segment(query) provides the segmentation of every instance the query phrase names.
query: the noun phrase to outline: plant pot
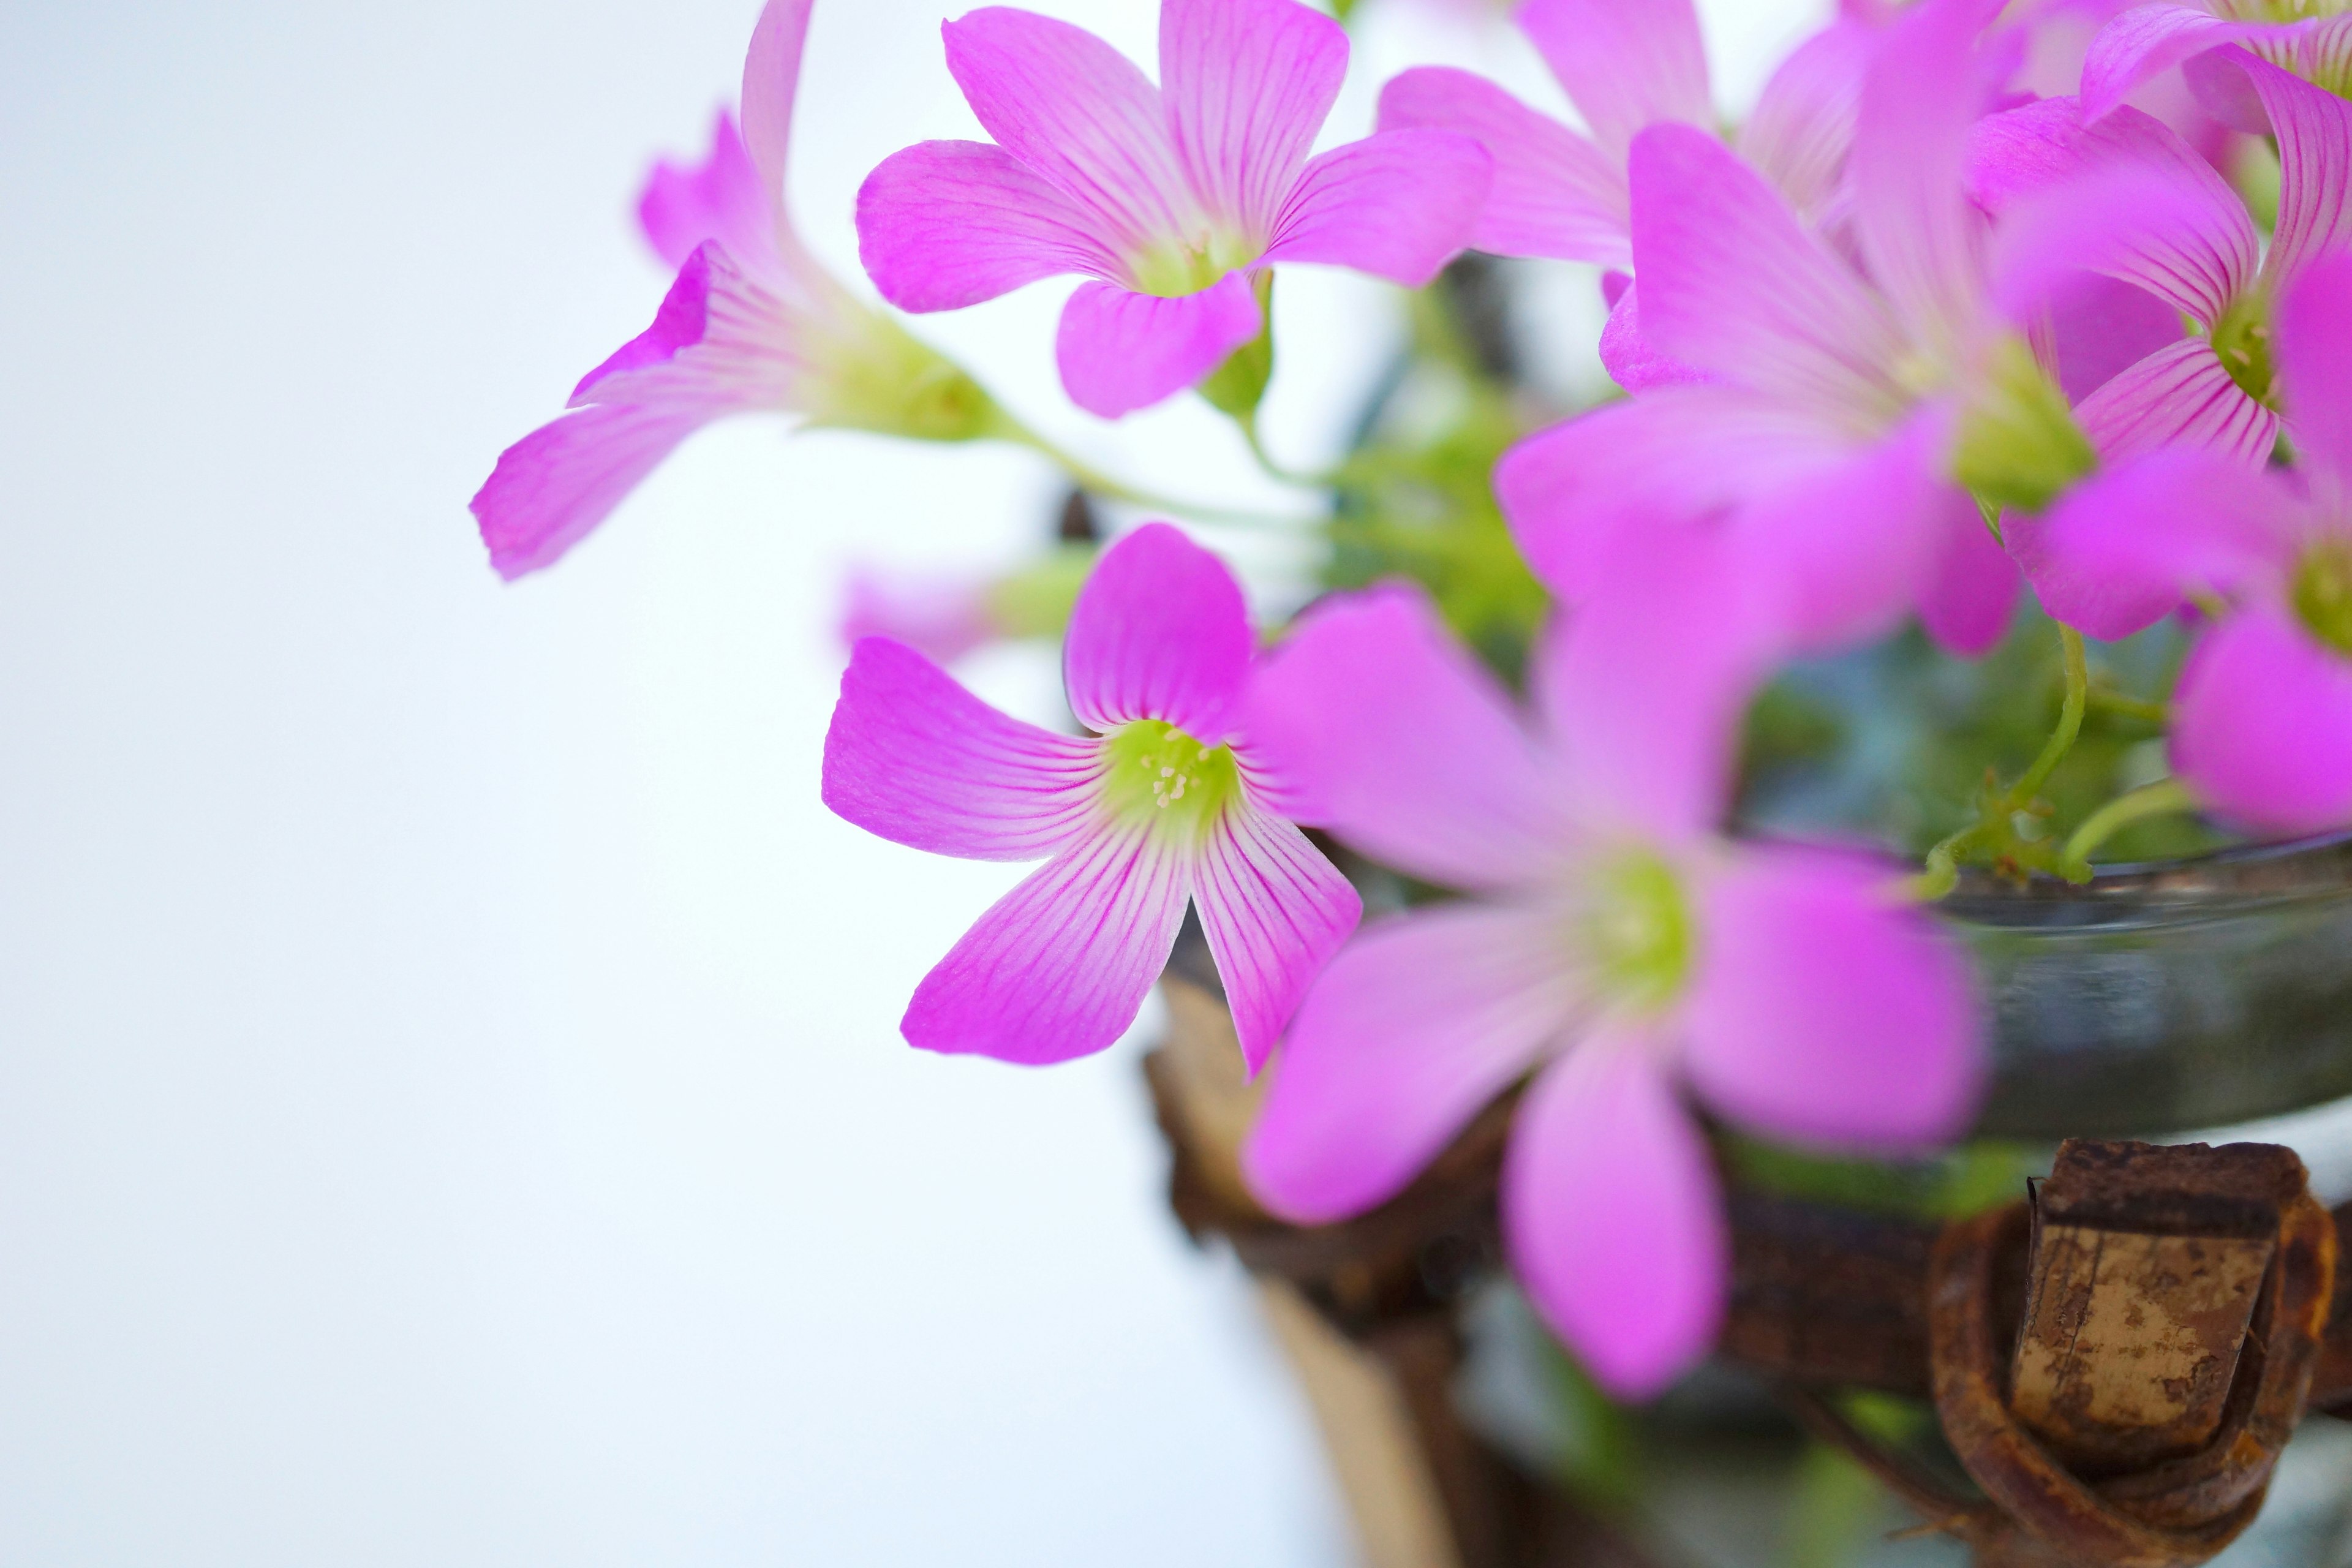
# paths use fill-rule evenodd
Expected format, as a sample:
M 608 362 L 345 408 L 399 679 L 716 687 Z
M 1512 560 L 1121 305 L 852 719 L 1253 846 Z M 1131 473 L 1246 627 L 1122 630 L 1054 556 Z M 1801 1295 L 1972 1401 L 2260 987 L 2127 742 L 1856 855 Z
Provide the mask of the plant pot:
M 1501 1268 L 1493 1189 L 1510 1106 L 1494 1106 L 1412 1186 L 1380 1209 L 1342 1225 L 1301 1230 L 1271 1219 L 1251 1199 L 1234 1162 L 1263 1089 L 1246 1082 L 1206 945 L 1188 928 L 1164 976 L 1170 1035 L 1148 1066 L 1174 1160 L 1172 1200 L 1195 1237 L 1223 1237 L 1257 1278 L 1267 1321 L 1315 1409 L 1367 1563 L 1376 1568 L 1533 1568 L 1536 1564 L 1885 1565 L 1966 1561 L 1969 1548 L 1933 1534 L 1887 1542 L 1885 1532 L 1922 1524 L 1843 1458 L 1805 1439 L 1774 1384 L 1856 1382 L 1926 1394 L 1927 1360 L 1916 1337 L 1879 1345 L 1874 1326 L 1840 1322 L 1848 1295 L 1916 1293 L 1932 1233 L 1913 1223 L 1732 1187 L 1738 1276 L 1724 1354 L 1643 1414 L 1611 1415 L 1563 1363 Z M 1968 877 L 1943 910 L 1974 954 L 1992 1028 L 1995 1076 L 1979 1132 L 2023 1143 L 2025 1164 L 2043 1170 L 2061 1138 L 2123 1133 L 2183 1143 L 2260 1118 L 2257 1136 L 2297 1150 L 2326 1205 L 2352 1197 L 2352 836 L 2103 871 L 2088 888 Z M 2352 1426 L 2315 1414 L 2280 1458 L 2263 1511 L 2217 1562 L 2326 1568 L 2352 1563 Z M 2352 1411 L 2352 1280 L 2344 1281 L 2312 1398 Z M 1637 1444 L 1645 1458 L 1638 1486 L 1595 1485 L 1594 1448 Z M 1934 1444 L 1935 1413 L 1918 1401 L 1878 1405 L 1880 1419 Z

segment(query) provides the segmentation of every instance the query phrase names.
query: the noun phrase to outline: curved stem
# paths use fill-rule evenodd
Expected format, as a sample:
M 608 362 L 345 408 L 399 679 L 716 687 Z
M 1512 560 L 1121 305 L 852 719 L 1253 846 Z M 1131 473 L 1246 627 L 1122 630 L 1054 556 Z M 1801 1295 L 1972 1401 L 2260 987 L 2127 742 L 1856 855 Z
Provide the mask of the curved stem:
M 2014 823 L 2020 814 L 2032 813 L 2041 789 L 2073 748 L 2079 735 L 2091 694 L 2084 643 L 2077 630 L 2059 625 L 2064 665 L 2064 692 L 2059 721 L 2032 765 L 2012 784 L 2001 789 L 1989 769 L 1986 785 L 1978 797 L 1978 821 L 1938 842 L 1927 854 L 1923 870 L 1905 883 L 1906 890 L 1922 901 L 1934 902 L 1949 894 L 1957 885 L 1961 855 L 1981 848 L 1990 851 L 1996 864 L 2011 859 L 2027 864 L 2042 840 L 2021 841 Z
M 1301 473 L 1288 468 L 1274 458 L 1264 444 L 1255 413 L 1244 416 L 1235 416 L 1234 420 L 1254 458 L 1263 472 L 1280 482 L 1303 488 L 1328 489 L 1337 480 L 1337 470 L 1317 473 Z
M 2171 721 L 2170 705 L 2161 701 L 2140 700 L 2107 689 L 2094 688 L 2089 694 L 2089 702 L 2092 707 L 2123 717 L 2145 722 L 2160 729 L 2168 727 Z
M 2081 884 L 2091 879 L 2090 854 L 2118 830 L 2146 818 L 2195 809 L 2200 805 L 2188 786 L 2177 778 L 2165 778 L 2133 790 L 2113 799 L 2084 820 L 2066 842 L 2061 858 L 2060 871 L 2070 880 Z
M 2080 633 L 2062 624 L 2059 628 L 2064 654 L 2065 690 L 2059 723 L 2032 766 L 2006 794 L 2016 810 L 2029 805 L 2054 770 L 2071 750 L 2079 734 L 2088 700 L 2089 686 L 2085 648 Z
M 999 439 L 1033 449 L 1055 463 L 1080 488 L 1104 499 L 1150 510 L 1171 512 L 1202 524 L 1289 532 L 1313 524 L 1317 520 L 1310 516 L 1288 516 L 1212 505 L 1156 494 L 1100 472 L 1007 415 L 996 435 Z
M 1903 892 L 1920 902 L 1937 902 L 1955 889 L 1958 875 L 1958 856 L 1972 844 L 1982 829 L 1973 826 L 1952 834 L 1930 848 L 1925 858 L 1925 869 L 1904 881 Z

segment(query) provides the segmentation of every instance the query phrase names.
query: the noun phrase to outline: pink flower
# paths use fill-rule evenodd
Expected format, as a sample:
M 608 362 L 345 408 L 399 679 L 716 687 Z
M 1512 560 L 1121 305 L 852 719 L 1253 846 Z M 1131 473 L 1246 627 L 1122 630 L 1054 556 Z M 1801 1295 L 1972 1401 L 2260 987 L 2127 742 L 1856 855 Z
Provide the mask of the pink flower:
M 1356 924 L 1361 907 L 1354 889 L 1272 805 L 1277 782 L 1235 727 L 1255 655 L 1240 588 L 1223 566 L 1168 524 L 1141 528 L 1107 551 L 1076 602 L 1064 655 L 1070 707 L 1093 734 L 1079 739 L 1050 733 L 988 709 L 912 649 L 878 637 L 856 645 L 826 742 L 823 798 L 843 818 L 898 844 L 966 858 L 1046 862 L 988 910 L 919 985 L 901 1025 L 907 1039 L 921 1047 L 1040 1065 L 1106 1048 L 1129 1026 L 1167 959 L 1189 899 L 1198 910 L 1252 1070 L 1263 1062 L 1308 983 Z
M 2250 468 L 2216 449 L 2185 447 L 2155 452 L 2101 475 L 2069 497 L 2020 548 L 2032 579 L 2053 615 L 2100 638 L 2129 636 L 2192 598 L 2221 612 L 2185 665 L 2177 691 L 2170 752 L 2176 771 L 2200 798 L 2229 817 L 2271 831 L 2296 834 L 2352 824 L 2352 368 L 2342 350 L 2352 330 L 2352 258 L 2341 255 L 2306 264 L 2277 304 L 2279 372 L 2302 465 L 2294 477 Z
M 1769 619 L 1738 562 L 1688 531 L 1663 531 L 1612 567 L 1613 590 L 1539 653 L 1532 674 L 1542 714 L 1531 727 L 1446 633 L 1417 589 L 1385 587 L 1312 609 L 1255 689 L 1250 728 L 1295 782 L 1302 816 L 1403 871 L 1474 895 L 1370 925 L 1324 973 L 1295 1019 L 1244 1163 L 1254 1188 L 1276 1212 L 1305 1224 L 1347 1217 L 1393 1194 L 1485 1105 L 1533 1072 L 1511 1135 L 1502 1193 L 1507 1248 L 1536 1304 L 1607 1388 L 1630 1397 L 1652 1394 L 1707 1349 L 1719 1321 L 1727 1269 L 1725 1226 L 1704 1138 L 1674 1089 L 1677 1079 L 1730 1120 L 1807 1142 L 1885 1151 L 1942 1141 L 1966 1126 L 1980 1071 L 1978 1034 L 1962 963 L 1920 915 L 1890 898 L 1886 872 L 1842 853 L 1719 839 L 1738 710 L 1770 646 Z
M 2269 306 L 2313 258 L 2352 241 L 2352 104 L 2234 48 L 2215 58 L 2216 68 L 2238 68 L 2275 125 L 2283 171 L 2277 223 L 2268 252 L 2244 204 L 2200 154 L 2155 119 L 2126 106 L 2088 125 L 2075 99 L 2049 100 L 1984 120 L 1972 134 L 1971 181 L 1980 205 L 2012 218 L 2004 284 L 2019 307 L 2085 270 L 2136 287 L 2196 326 L 2121 368 L 2077 406 L 2078 423 L 2102 456 L 2116 460 L 2171 445 L 2208 446 L 2256 468 L 2267 462 L 2282 427 L 2271 381 L 2274 338 Z
M 743 135 L 721 114 L 709 160 L 697 170 L 658 165 L 640 203 L 640 216 L 650 242 L 678 272 L 651 326 L 589 373 L 572 391 L 570 412 L 509 447 L 471 504 L 495 568 L 509 580 L 551 564 L 594 528 L 689 434 L 719 416 L 757 409 L 801 415 L 814 422 L 934 439 L 964 439 L 993 432 L 994 406 L 968 377 L 848 293 L 807 254 L 782 207 L 783 177 L 803 45 L 813 0 L 770 0 L 754 31 L 742 78 Z
M 848 647 L 867 637 L 885 637 L 904 644 L 936 663 L 946 665 L 988 643 L 1007 639 L 1059 636 L 1065 629 L 1076 596 L 1097 557 L 1092 544 L 1065 544 L 1015 569 L 986 574 L 898 574 L 861 566 L 851 571 L 845 587 L 839 635 Z
M 2017 575 L 1956 477 L 1971 466 L 1970 434 L 2014 430 L 2014 419 L 1976 421 L 1979 409 L 2032 391 L 2040 378 L 2021 342 L 1990 310 L 1980 230 L 1962 182 L 1968 131 L 1987 97 L 1988 68 L 1972 47 L 1992 0 L 1921 0 L 1887 28 L 1864 76 L 1851 163 L 1853 258 L 1805 226 L 1786 197 L 1712 135 L 1682 124 L 1656 124 L 1633 137 L 1629 155 L 1633 235 L 1643 335 L 1657 351 L 1708 378 L 1704 384 L 1666 385 L 1528 437 L 1507 455 L 1495 474 L 1496 494 L 1535 572 L 1572 602 L 1593 592 L 1591 562 L 1617 531 L 1711 518 L 1759 540 L 1759 557 L 1787 581 L 1791 630 L 1810 647 L 1876 636 L 1915 605 L 1937 639 L 1960 652 L 1980 652 L 2000 637 L 2016 595 Z
M 1052 275 L 1086 276 L 1062 314 L 1056 355 L 1066 389 L 1081 408 L 1114 418 L 1191 387 L 1261 332 L 1264 301 L 1256 281 L 1274 262 L 1339 264 L 1418 287 L 1467 242 L 1486 195 L 1488 159 L 1471 139 L 1440 132 L 1385 133 L 1307 157 L 1344 75 L 1349 44 L 1339 24 L 1290 0 L 1165 0 L 1160 12 L 1160 86 L 1098 38 L 1060 21 L 1010 8 L 985 7 L 943 26 L 949 67 L 994 143 L 933 141 L 903 150 L 877 168 L 858 195 L 861 258 L 886 299 L 916 313 L 963 308 Z
M 2106 25 L 2093 40 L 2084 66 L 2081 94 L 2086 118 L 2095 121 L 2113 111 L 2141 84 L 2171 67 L 2188 64 L 2200 97 L 2226 121 L 2258 134 L 2267 129 L 2226 81 L 2200 80 L 2201 58 L 2224 46 L 2241 45 L 2273 64 L 2325 89 L 2336 89 L 2347 84 L 2347 60 L 2352 57 L 2352 21 L 2342 0 L 2205 0 L 2190 5 L 2163 0 L 2126 11 Z

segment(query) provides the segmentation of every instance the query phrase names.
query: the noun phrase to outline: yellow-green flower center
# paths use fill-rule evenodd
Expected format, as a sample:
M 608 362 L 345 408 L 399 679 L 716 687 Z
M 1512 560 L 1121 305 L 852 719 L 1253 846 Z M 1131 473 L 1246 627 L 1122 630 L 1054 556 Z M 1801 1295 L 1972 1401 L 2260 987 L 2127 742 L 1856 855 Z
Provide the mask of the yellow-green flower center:
M 1580 934 L 1594 965 L 1601 991 L 1613 1003 L 1640 1011 L 1654 1011 L 1675 1001 L 1689 976 L 1695 952 L 1695 925 L 1681 879 L 1667 862 L 1648 851 L 1633 849 L 1603 863 L 1587 885 L 1593 900 L 1584 914 Z
M 2221 0 L 2211 7 L 2217 15 L 2234 21 L 2266 23 L 2285 23 L 2336 15 L 2345 9 L 2344 0 Z
M 2274 379 L 2270 343 L 2270 326 L 2263 300 L 2251 294 L 2233 302 L 2211 331 L 2210 342 L 2215 353 L 2235 384 L 2258 402 L 2275 409 Z
M 1203 836 L 1241 793 L 1242 784 L 1237 762 L 1228 745 L 1206 745 L 1179 728 L 1162 721 L 1147 720 L 1127 723 L 1105 738 L 1104 802 L 1115 817 L 1148 825 L 1153 831 L 1192 839 Z
M 1184 297 L 1212 286 L 1230 272 L 1255 260 L 1259 252 L 1240 236 L 1212 230 L 1189 241 L 1166 240 L 1130 258 L 1129 265 L 1138 291 L 1165 298 Z
M 2292 604 L 2301 622 L 2322 642 L 2348 658 L 2352 658 L 2352 542 L 2336 539 L 2316 546 L 2308 552 L 2298 567 L 2292 587 Z

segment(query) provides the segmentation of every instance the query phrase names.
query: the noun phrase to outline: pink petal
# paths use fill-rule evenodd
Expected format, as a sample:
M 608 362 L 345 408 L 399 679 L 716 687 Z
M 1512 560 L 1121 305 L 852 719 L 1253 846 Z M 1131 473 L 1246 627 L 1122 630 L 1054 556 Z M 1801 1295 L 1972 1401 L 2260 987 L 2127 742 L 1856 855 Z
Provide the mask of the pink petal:
M 1703 384 L 1713 379 L 1708 374 L 1658 352 L 1643 333 L 1640 321 L 1637 288 L 1629 278 L 1612 307 L 1599 341 L 1599 354 L 1605 370 L 1618 385 L 1630 393 L 1645 393 L 1664 387 Z
M 1946 542 L 1944 524 L 1951 489 L 1937 468 L 1945 427 L 1941 409 L 1929 407 L 1876 445 L 1861 447 L 1759 493 L 1733 520 L 1745 549 L 1777 578 L 1787 633 L 1801 650 L 1819 651 L 1854 646 L 1891 630 L 1927 591 Z
M 2116 110 L 2140 83 L 2200 52 L 2234 40 L 2245 31 L 2240 25 L 2225 22 L 2204 8 L 2157 3 L 2126 11 L 2100 31 L 2091 44 L 2082 72 L 2082 100 L 2086 115 L 2095 121 Z
M 1597 562 L 1620 530 L 1701 521 L 1733 509 L 1753 496 L 1843 462 L 1852 452 L 1844 435 L 1780 400 L 1720 385 L 1669 386 L 1538 431 L 1507 450 L 1492 479 L 1496 498 L 1523 554 L 1537 575 L 1565 601 L 1580 605 L 1596 591 Z
M 1853 141 L 1864 73 L 1879 30 L 1872 22 L 1848 16 L 1832 23 L 1789 54 L 1764 86 L 1755 109 L 1740 130 L 1737 142 L 1741 154 L 1781 192 L 1800 214 L 1816 216 L 1829 205 L 1842 179 Z
M 638 216 L 649 243 L 668 267 L 680 268 L 703 240 L 717 239 L 729 253 L 755 267 L 774 256 L 777 212 L 744 148 L 731 116 L 722 110 L 716 118 L 710 154 L 700 166 L 681 167 L 665 160 L 653 169 L 640 199 Z
M 1967 962 L 1921 911 L 1900 903 L 1890 887 L 1892 869 L 1857 858 L 1797 848 L 1749 851 L 1705 879 L 1700 896 L 1700 962 L 1683 1017 L 1686 1068 L 1695 1088 L 1711 1105 L 1751 1128 L 1807 1142 L 1879 1150 L 1916 1149 L 1965 1132 L 1978 1102 L 1987 1063 Z
M 1341 265 L 1414 288 L 1424 286 L 1471 241 L 1484 208 L 1492 175 L 1492 162 L 1476 140 L 1450 131 L 1388 130 L 1313 158 L 1283 205 L 1265 260 Z
M 1703 128 L 1715 124 L 1704 45 L 1691 0 L 1526 0 L 1517 14 L 1517 24 L 1534 44 L 1602 147 L 1621 155 L 1637 132 L 1654 123 L 1675 121 Z
M 1160 21 L 1160 68 L 1162 98 L 1176 148 L 1202 206 L 1254 237 L 1267 236 L 1339 92 L 1349 52 L 1346 33 L 1338 23 L 1290 0 L 1163 0 Z
M 826 737 L 823 767 L 822 799 L 838 816 L 881 837 L 931 853 L 989 860 L 1029 860 L 1054 853 L 1087 830 L 1100 795 L 1099 746 L 1092 742 L 1060 736 L 1013 719 L 985 705 L 914 649 L 884 637 L 867 637 L 856 644 Z
M 2049 302 L 2048 348 L 2055 360 L 2060 388 L 2070 403 L 2078 403 L 2134 363 L 2180 341 L 2187 334 L 2181 313 L 2142 289 L 2108 278 L 2084 272 L 2057 288 Z
M 1601 1385 L 1620 1399 L 1654 1396 L 1706 1354 L 1719 1330 L 1727 1285 L 1728 1240 L 1708 1150 L 1659 1067 L 1660 1045 L 1649 1037 L 1613 1033 L 1588 1038 L 1538 1079 L 1519 1109 L 1502 1180 L 1503 1224 L 1513 1267 L 1538 1310 Z
M 2209 326 L 2253 282 L 2260 240 L 2242 202 L 2200 153 L 2155 119 L 2127 107 L 2086 129 L 2071 100 L 2050 100 L 1985 120 L 1972 142 L 1979 199 L 2004 218 L 1995 262 L 1996 291 L 2013 319 L 2024 319 L 2049 297 L 2058 283 L 2083 270 L 2096 272 L 2142 288 Z
M 839 632 L 844 647 L 852 647 L 866 637 L 882 637 L 905 645 L 942 667 L 1002 635 L 989 606 L 989 580 L 975 576 L 902 574 L 859 566 L 852 570 L 845 584 Z
M 2284 287 L 2309 263 L 2352 245 L 2352 104 L 2238 48 L 2222 57 L 2242 68 L 2265 109 L 2275 138 L 2281 166 L 2279 207 L 2263 273 L 2274 287 Z
M 994 141 L 1087 212 L 1103 244 L 1122 255 L 1132 255 L 1161 240 L 1191 235 L 1195 206 L 1166 123 L 1160 95 L 1140 70 L 1102 40 L 1069 24 L 1018 9 L 991 5 L 943 25 L 950 68 L 977 117 Z
M 811 375 L 823 368 L 811 353 L 810 331 L 800 311 L 782 302 L 712 240 L 696 250 L 676 278 L 651 326 L 583 378 L 573 390 L 571 404 L 640 404 L 698 413 L 701 419 L 741 408 L 803 409 Z
M 2263 604 L 2233 614 L 2206 635 L 2184 668 L 2176 695 L 2170 756 L 2177 773 L 2218 814 L 2263 830 L 2289 835 L 2316 832 L 2352 823 L 2352 658 L 2320 643 L 2285 612 Z
M 1057 334 L 1056 361 L 1066 391 L 1082 409 L 1112 419 L 1159 402 L 1196 384 L 1260 332 L 1263 316 L 1248 276 L 1232 271 L 1212 287 L 1174 299 L 1137 293 L 1106 282 L 1083 283 L 1065 305 Z
M 1486 79 L 1450 67 L 1410 69 L 1389 80 L 1380 96 L 1380 130 L 1426 129 L 1455 132 L 1475 137 L 1493 160 L 1493 184 L 1470 244 L 1491 254 L 1586 260 L 1614 268 L 1631 267 L 1629 201 L 1622 165 L 1584 137 L 1524 104 Z
M 1244 800 L 1235 805 L 1202 847 L 1194 873 L 1193 897 L 1225 991 L 1245 1060 L 1253 1074 L 1262 1068 L 1310 985 L 1359 922 L 1362 904 L 1357 891 L 1297 827 Z
M 648 328 L 618 349 L 575 384 L 570 402 L 571 407 L 609 399 L 591 395 L 599 384 L 617 375 L 670 363 L 681 353 L 702 342 L 709 331 L 714 264 L 723 273 L 727 265 L 724 252 L 698 245 L 681 266 Z
M 1542 644 L 1529 670 L 1567 768 L 1567 784 L 1583 819 L 1673 844 L 1706 835 L 1719 823 L 1728 805 L 1739 719 L 1781 645 L 1768 573 L 1738 552 L 1737 539 L 1717 529 L 1663 523 L 1621 533 L 1600 563 L 1600 589 Z
M 2192 593 L 2231 594 L 2248 584 L 2279 578 L 2294 547 L 2297 520 L 2293 503 L 2275 481 L 2222 454 L 2186 447 L 2159 450 L 2103 470 L 2070 491 L 2042 519 L 2009 519 L 2008 543 L 2052 615 L 2092 637 L 2112 640 L 2129 636 L 2171 613 Z
M 744 144 L 773 211 L 781 213 L 789 151 L 791 125 L 807 26 L 815 0 L 769 0 L 755 27 L 745 62 L 740 98 Z
M 2345 351 L 2352 342 L 2352 259 L 2338 255 L 2310 263 L 2278 301 L 2272 351 L 2291 417 L 2291 427 L 2301 460 L 2326 475 L 2338 498 L 2352 494 L 2352 357 Z
M 904 1037 L 917 1047 L 947 1053 L 983 1055 L 1023 1065 L 1045 1065 L 1091 1054 L 1111 1046 L 1134 1021 L 1145 996 L 1167 962 L 1189 895 L 1183 857 L 1143 830 L 1104 828 L 1080 838 L 992 906 L 919 984 L 900 1026 Z
M 1204 744 L 1221 744 L 1232 730 L 1235 705 L 1254 655 L 1254 639 L 1241 588 L 1224 564 L 1169 523 L 1154 521 L 1136 530 L 1105 551 L 1075 601 L 1065 644 L 1065 682 L 1072 710 L 1088 728 L 1106 732 L 1134 720 L 1155 720 L 1173 725 Z
M 1975 39 L 2000 7 L 2000 0 L 1917 0 L 1890 26 L 1865 75 L 1850 167 L 1857 236 L 1869 272 L 1921 340 L 1948 347 L 1962 341 L 1974 315 L 1981 272 L 1978 218 L 1962 191 L 1969 129 L 1985 109 L 1986 84 L 1972 52 Z
M 1286 809 L 1296 818 L 1325 826 L 1373 857 L 1418 877 L 1465 889 L 1527 886 L 1559 866 L 1568 843 L 1554 779 L 1514 714 L 1507 696 L 1446 632 L 1420 589 L 1395 584 L 1324 601 L 1310 608 L 1257 672 L 1250 687 L 1245 731 L 1254 754 L 1262 754 L 1286 783 Z
M 1888 395 L 1882 370 L 1900 356 L 1894 327 L 1849 268 L 1799 223 L 1778 194 L 1710 135 L 1682 126 L 1658 126 L 1640 134 L 1630 153 L 1634 247 L 1645 337 L 1661 352 L 1704 370 L 1812 408 L 1881 407 Z
M 1354 1215 L 1392 1196 L 1447 1145 L 1467 1122 L 1532 1066 L 1541 1049 L 1570 1026 L 1576 1008 L 1554 920 L 1532 910 L 1457 902 L 1392 918 L 1368 927 L 1343 950 L 1307 994 L 1272 1071 L 1270 1089 L 1242 1157 L 1251 1190 L 1274 1212 L 1297 1224 L 1321 1224 Z
M 1956 486 L 1947 486 L 1942 496 L 1939 548 L 1917 606 L 1927 632 L 1943 647 L 1965 658 L 1978 658 L 1990 651 L 2000 639 L 2010 624 L 2021 584 L 2019 568 L 1987 525 L 1974 499 Z
M 879 291 L 895 306 L 916 312 L 958 309 L 993 298 L 1045 277 L 1074 272 L 1097 278 L 1124 277 L 1126 266 L 1097 238 L 1091 216 L 1045 179 L 993 144 L 929 141 L 899 151 L 873 171 L 859 189 L 856 206 L 860 258 Z
M 2224 454 L 2252 468 L 2268 461 L 2281 426 L 2278 416 L 2247 394 L 2231 376 L 2205 337 L 2190 337 L 2173 343 L 2119 373 L 2085 398 L 2075 409 L 2075 420 L 2102 458 L 2110 462 L 2171 447 L 2199 447 Z
M 576 411 L 544 426 L 502 453 L 492 474 L 469 503 L 494 568 L 508 581 L 552 564 L 602 521 L 679 442 L 719 411 L 619 403 Z

